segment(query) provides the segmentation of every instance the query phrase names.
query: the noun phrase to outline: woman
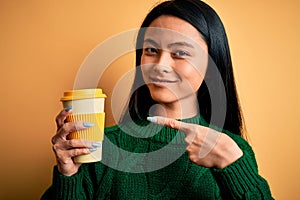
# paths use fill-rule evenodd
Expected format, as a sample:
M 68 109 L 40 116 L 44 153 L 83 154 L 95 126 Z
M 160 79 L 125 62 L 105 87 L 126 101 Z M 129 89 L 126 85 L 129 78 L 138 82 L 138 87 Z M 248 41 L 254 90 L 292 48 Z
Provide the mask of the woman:
M 244 128 L 236 92 L 229 49 L 224 28 L 219 18 L 212 8 L 199 0 L 170 0 L 157 5 L 146 17 L 138 34 L 136 50 L 136 74 L 128 109 L 119 125 L 106 128 L 106 138 L 103 145 L 103 161 L 95 163 L 81 165 L 73 162 L 73 156 L 89 153 L 97 148 L 98 144 L 87 141 L 83 144 L 78 140 L 67 140 L 67 135 L 77 129 L 86 129 L 90 124 L 81 122 L 71 123 L 65 123 L 66 116 L 70 113 L 69 109 L 62 110 L 56 119 L 58 130 L 56 134 L 52 139 L 53 147 L 57 160 L 57 165 L 54 169 L 52 185 L 45 193 L 41 199 L 256 199 L 273 199 L 268 184 L 258 173 L 255 157 L 251 147 L 241 136 Z

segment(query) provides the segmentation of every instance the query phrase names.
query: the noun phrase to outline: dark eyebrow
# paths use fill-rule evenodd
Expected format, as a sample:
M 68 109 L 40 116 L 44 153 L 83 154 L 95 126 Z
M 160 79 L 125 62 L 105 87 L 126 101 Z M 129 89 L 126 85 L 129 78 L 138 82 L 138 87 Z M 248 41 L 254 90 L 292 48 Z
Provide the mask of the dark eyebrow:
M 193 48 L 195 47 L 191 44 L 186 42 L 174 42 L 176 43 L 172 43 L 168 45 L 168 48 L 171 48 L 173 46 L 185 46 L 186 47 Z
M 144 43 L 149 43 L 157 47 L 158 46 L 159 46 L 157 42 L 152 39 L 148 38 L 149 39 L 146 39 L 145 38 Z
M 167 47 L 170 48 L 174 46 L 185 46 L 191 48 L 195 48 L 192 44 L 185 42 L 173 42 L 175 43 L 168 44 Z M 157 47 L 158 46 L 160 45 L 154 40 L 149 38 L 145 39 L 144 42 L 145 44 L 146 42 L 151 44 Z

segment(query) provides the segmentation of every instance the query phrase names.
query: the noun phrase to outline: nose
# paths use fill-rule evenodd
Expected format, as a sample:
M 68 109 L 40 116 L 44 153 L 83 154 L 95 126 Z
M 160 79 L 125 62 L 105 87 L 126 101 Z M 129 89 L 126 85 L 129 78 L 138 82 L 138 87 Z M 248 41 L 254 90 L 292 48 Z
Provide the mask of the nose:
M 162 73 L 168 73 L 172 71 L 173 70 L 172 65 L 173 63 L 172 58 L 169 53 L 162 51 L 164 52 L 161 52 L 156 64 L 155 64 L 154 68 L 157 72 Z

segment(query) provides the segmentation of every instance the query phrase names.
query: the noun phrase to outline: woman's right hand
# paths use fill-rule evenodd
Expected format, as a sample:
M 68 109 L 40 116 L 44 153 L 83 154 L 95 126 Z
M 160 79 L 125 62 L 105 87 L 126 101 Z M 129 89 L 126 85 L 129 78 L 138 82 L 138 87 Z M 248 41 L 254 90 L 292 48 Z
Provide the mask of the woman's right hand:
M 82 130 L 91 126 L 93 124 L 79 121 L 77 122 L 66 122 L 66 118 L 72 111 L 68 109 L 64 109 L 58 114 L 56 118 L 57 130 L 56 134 L 52 138 L 53 150 L 55 154 L 58 168 L 58 171 L 62 174 L 66 176 L 70 176 L 76 174 L 81 164 L 74 162 L 74 157 L 80 155 L 88 154 L 95 150 L 98 145 L 90 141 L 86 141 L 78 139 L 67 139 L 68 134 L 72 132 Z

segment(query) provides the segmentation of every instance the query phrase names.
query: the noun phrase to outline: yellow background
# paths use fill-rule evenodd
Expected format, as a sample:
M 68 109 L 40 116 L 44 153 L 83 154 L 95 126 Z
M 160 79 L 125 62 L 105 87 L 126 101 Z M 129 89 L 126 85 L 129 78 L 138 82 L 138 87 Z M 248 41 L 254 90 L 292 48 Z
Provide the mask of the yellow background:
M 71 0 L 54 1 L 22 0 L 0 0 L 0 109 L 1 131 L 0 199 L 38 199 L 45 189 L 51 184 L 52 168 L 55 163 L 50 141 L 55 131 L 54 118 L 61 108 L 59 100 L 64 90 L 71 89 L 78 69 L 84 59 L 96 45 L 113 35 L 139 26 L 144 17 L 156 0 L 119 0 L 109 1 L 91 0 L 87 1 Z M 299 13 L 300 5 L 298 0 L 255 0 L 251 1 L 231 0 L 206 0 L 219 13 L 227 29 L 237 81 L 238 89 L 250 138 L 250 142 L 256 153 L 260 172 L 268 181 L 275 199 L 300 199 L 299 188 L 300 173 L 299 169 L 299 146 L 300 138 L 299 129 L 300 97 L 299 93 L 300 73 L 299 37 L 300 33 Z M 112 87 L 120 75 L 128 70 L 133 63 L 133 59 L 130 55 L 114 63 L 115 66 L 125 66 L 120 70 L 112 70 L 101 80 L 100 85 L 106 94 L 111 95 Z M 107 126 L 113 123 L 110 113 L 110 98 L 107 98 Z

